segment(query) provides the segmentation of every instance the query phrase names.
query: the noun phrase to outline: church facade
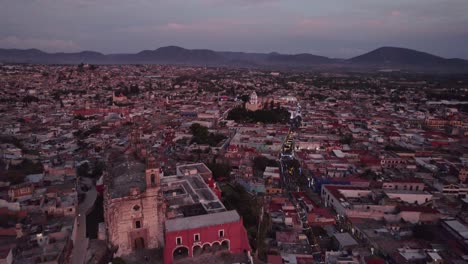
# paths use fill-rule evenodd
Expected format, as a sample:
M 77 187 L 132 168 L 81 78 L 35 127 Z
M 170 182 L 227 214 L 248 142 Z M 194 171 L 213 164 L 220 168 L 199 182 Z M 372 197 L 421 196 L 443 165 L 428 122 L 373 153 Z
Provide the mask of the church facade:
M 196 257 L 200 255 L 213 253 L 217 251 L 225 251 L 237 253 L 251 251 L 247 234 L 242 219 L 235 210 L 227 210 L 219 199 L 215 184 L 209 184 L 213 181 L 211 171 L 202 163 L 181 165 L 177 167 L 176 175 L 164 176 L 155 159 L 149 155 L 145 158 L 146 164 L 141 161 L 138 156 L 131 153 L 114 153 L 109 159 L 110 169 L 104 173 L 104 215 L 108 240 L 116 256 L 126 256 L 141 249 L 149 249 L 164 248 L 164 263 L 169 264 L 178 259 Z

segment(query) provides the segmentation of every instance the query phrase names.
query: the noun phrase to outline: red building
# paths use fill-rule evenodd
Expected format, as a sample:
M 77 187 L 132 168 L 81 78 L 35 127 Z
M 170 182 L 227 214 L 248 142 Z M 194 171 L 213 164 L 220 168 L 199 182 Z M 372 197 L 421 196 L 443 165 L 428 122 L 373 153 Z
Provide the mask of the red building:
M 232 253 L 239 253 L 251 250 L 248 239 L 247 233 L 243 225 L 242 217 L 234 210 L 215 213 L 172 219 L 166 221 L 165 234 L 164 263 L 167 264 L 173 263 L 174 259 L 192 257 L 221 250 L 226 250 Z

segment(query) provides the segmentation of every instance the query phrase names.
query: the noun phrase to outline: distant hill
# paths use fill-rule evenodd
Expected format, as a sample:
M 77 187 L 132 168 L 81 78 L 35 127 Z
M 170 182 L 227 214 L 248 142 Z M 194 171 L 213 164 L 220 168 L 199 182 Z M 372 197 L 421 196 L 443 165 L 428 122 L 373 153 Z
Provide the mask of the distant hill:
M 343 71 L 372 71 L 386 69 L 421 72 L 460 73 L 468 73 L 468 61 L 460 59 L 447 59 L 427 53 L 404 48 L 388 47 L 383 47 L 356 57 L 347 60 L 343 59 L 335 59 L 306 53 L 300 54 L 260 53 L 230 52 L 221 52 L 205 49 L 187 49 L 175 46 L 168 46 L 152 50 L 145 50 L 135 54 L 111 54 L 105 55 L 101 53 L 90 51 L 86 51 L 75 53 L 48 53 L 35 49 L 22 50 L 18 49 L 0 49 L 0 62 L 7 63 L 58 64 L 76 64 L 80 63 L 101 64 L 171 64 L 217 66 L 247 67 L 258 68 L 266 67 L 271 68 L 297 68 L 305 70 L 310 69 L 333 69 Z
M 133 59 L 137 62 L 142 62 L 146 61 L 151 62 L 172 63 L 195 64 L 212 64 L 219 63 L 223 62 L 223 57 L 211 50 L 203 49 L 198 49 L 190 50 L 175 46 L 168 46 L 159 48 L 153 51 L 149 50 L 142 51 L 134 55 Z
M 267 56 L 266 61 L 269 64 L 282 64 L 295 66 L 296 65 L 302 65 L 302 66 L 322 64 L 328 64 L 337 62 L 327 57 L 314 55 L 305 53 L 304 54 L 288 55 L 281 54 L 277 53 L 271 53 Z
M 436 71 L 438 70 L 445 71 L 443 70 L 452 71 L 463 70 L 468 72 L 468 61 L 460 59 L 447 59 L 427 53 L 404 48 L 392 47 L 383 47 L 372 51 L 348 60 L 349 63 L 355 66 L 375 67 L 382 68 L 397 68 L 410 70 L 411 69 L 432 70 Z

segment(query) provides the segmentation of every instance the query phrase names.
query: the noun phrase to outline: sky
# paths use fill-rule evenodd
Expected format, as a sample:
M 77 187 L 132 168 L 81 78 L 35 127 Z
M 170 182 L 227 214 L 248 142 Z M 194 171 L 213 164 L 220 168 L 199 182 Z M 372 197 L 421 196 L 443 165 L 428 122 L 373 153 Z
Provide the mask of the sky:
M 411 48 L 450 58 L 455 57 L 468 59 L 468 0 L 0 0 L 0 48 L 35 48 L 50 52 L 70 52 L 90 50 L 106 53 L 132 53 L 170 45 L 175 45 L 190 49 L 199 48 L 227 51 L 298 53 L 309 53 L 337 58 L 349 58 L 383 46 L 393 46 Z

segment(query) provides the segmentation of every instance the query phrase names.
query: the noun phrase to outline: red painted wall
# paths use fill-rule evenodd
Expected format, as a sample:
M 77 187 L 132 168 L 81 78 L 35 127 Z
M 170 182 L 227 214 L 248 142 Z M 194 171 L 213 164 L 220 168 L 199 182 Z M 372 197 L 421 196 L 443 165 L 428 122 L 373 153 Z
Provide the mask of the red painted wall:
M 171 264 L 173 261 L 173 251 L 180 246 L 176 245 L 176 237 L 182 237 L 182 246 L 189 248 L 189 257 L 193 257 L 193 248 L 196 244 L 202 246 L 206 244 L 212 244 L 216 241 L 220 243 L 225 240 L 229 241 L 229 251 L 235 253 L 242 252 L 245 250 L 250 251 L 251 249 L 248 241 L 248 237 L 241 218 L 240 221 L 200 228 L 183 230 L 165 233 L 164 264 Z M 218 235 L 218 230 L 224 230 L 224 237 L 220 238 Z M 196 242 L 194 239 L 194 234 L 200 234 L 200 241 Z

